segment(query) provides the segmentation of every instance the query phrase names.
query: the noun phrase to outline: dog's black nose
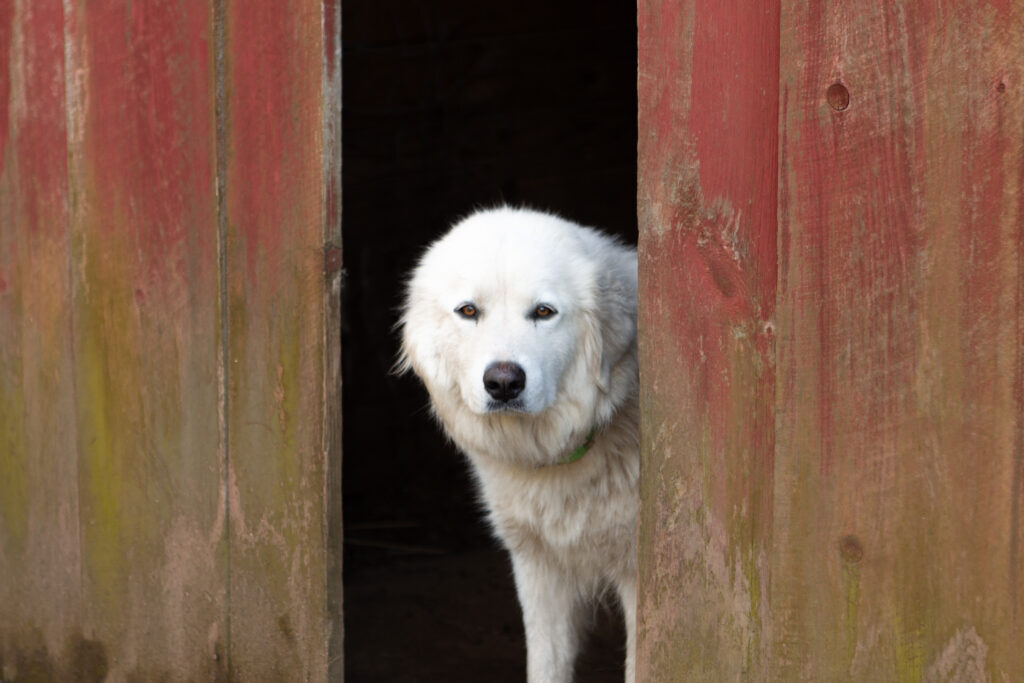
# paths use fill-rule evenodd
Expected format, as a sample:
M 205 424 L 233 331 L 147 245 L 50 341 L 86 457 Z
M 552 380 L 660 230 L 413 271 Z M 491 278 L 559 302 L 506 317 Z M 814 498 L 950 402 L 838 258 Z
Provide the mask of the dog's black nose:
M 488 366 L 483 377 L 484 385 L 487 392 L 491 397 L 499 401 L 507 402 L 517 397 L 525 389 L 526 377 L 525 372 L 521 366 L 512 362 L 496 362 Z

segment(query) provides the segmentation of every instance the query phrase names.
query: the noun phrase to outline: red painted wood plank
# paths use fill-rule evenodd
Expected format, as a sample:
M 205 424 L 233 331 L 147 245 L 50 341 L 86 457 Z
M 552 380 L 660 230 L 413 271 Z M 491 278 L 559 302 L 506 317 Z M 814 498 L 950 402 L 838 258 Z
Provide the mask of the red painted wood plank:
M 194 227 L 209 224 L 212 214 L 209 71 L 204 38 L 209 21 L 201 6 L 182 13 L 167 8 L 93 3 L 65 14 L 60 2 L 13 3 L 12 29 L 0 72 L 14 74 L 5 98 L 2 242 L 9 244 L 13 271 L 9 315 L 5 315 L 1 393 L 18 405 L 0 420 L 15 420 L 16 449 L 2 451 L 21 462 L 20 476 L 1 478 L 14 494 L 5 496 L 2 566 L 4 597 L 4 676 L 64 679 L 81 676 L 211 677 L 219 667 L 215 654 L 224 616 L 216 476 L 216 392 L 214 366 L 204 364 L 213 348 L 213 312 L 205 302 L 216 285 L 214 242 Z
M 931 2 L 894 4 L 786 2 L 783 11 L 782 127 L 778 344 L 779 404 L 775 528 L 777 549 L 772 562 L 773 677 L 788 680 L 960 680 L 1015 680 L 1024 675 L 1024 656 L 1017 645 L 1021 616 L 1020 508 L 1021 356 L 1022 169 L 1024 165 L 1021 55 L 1024 50 L 1024 11 L 1010 4 L 960 3 L 954 8 Z
M 71 337 L 71 288 L 69 258 L 62 7 L 59 1 L 0 3 L 0 577 L 0 676 L 28 668 L 59 678 L 64 670 L 60 659 L 67 649 L 85 644 L 85 634 L 75 628 L 80 611 L 77 478 Z
M 325 284 L 338 287 L 337 264 L 325 279 L 325 263 L 339 263 L 324 247 L 339 244 L 337 205 L 340 156 L 325 119 L 338 116 L 339 110 L 324 109 L 338 98 L 336 43 L 323 39 L 324 12 L 337 9 L 318 0 L 290 0 L 286 2 L 227 2 L 225 40 L 226 219 L 225 234 L 228 395 L 227 431 L 231 474 L 231 572 L 232 674 L 240 678 L 322 678 L 340 647 L 340 614 L 328 615 L 326 606 L 340 601 L 340 539 L 339 526 L 340 464 L 337 454 L 337 389 L 324 381 L 337 376 L 336 340 L 337 308 L 337 298 L 325 293 Z
M 211 13 L 205 5 L 97 2 L 72 7 L 65 19 L 69 136 L 67 152 L 70 173 L 75 391 L 83 596 L 82 627 L 96 643 L 111 676 L 211 678 L 223 670 L 226 644 L 225 527 L 219 472 L 216 322 L 217 263 L 215 226 Z
M 654 680 L 732 680 L 764 662 L 767 640 L 767 590 L 766 553 L 770 550 L 774 432 L 773 318 L 775 302 L 776 169 L 778 116 L 778 3 L 652 1 L 639 3 L 639 172 L 642 453 L 638 678 Z

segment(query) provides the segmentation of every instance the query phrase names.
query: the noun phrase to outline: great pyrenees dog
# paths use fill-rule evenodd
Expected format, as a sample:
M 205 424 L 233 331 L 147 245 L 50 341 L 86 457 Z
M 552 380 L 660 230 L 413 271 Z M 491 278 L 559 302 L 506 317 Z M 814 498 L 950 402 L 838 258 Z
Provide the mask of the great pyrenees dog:
M 533 683 L 570 683 L 589 604 L 612 588 L 621 602 L 627 629 L 626 679 L 634 680 L 636 585 L 635 537 L 639 472 L 636 345 L 637 261 L 635 250 L 606 235 L 546 213 L 505 207 L 477 212 L 463 220 L 429 247 L 411 275 L 401 322 L 402 343 L 397 371 L 413 370 L 427 386 L 435 416 L 470 461 L 494 532 L 510 553 L 526 633 L 528 682 Z

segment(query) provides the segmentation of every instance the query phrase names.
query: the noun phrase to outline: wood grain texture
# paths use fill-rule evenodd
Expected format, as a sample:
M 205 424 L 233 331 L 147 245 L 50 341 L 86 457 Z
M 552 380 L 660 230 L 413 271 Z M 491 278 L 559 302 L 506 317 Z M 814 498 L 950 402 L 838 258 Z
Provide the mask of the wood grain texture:
M 1021 393 L 1024 124 L 1024 10 L 1011 3 L 846 3 L 786 2 L 782 22 L 782 131 L 779 258 L 776 550 L 772 557 L 773 677 L 790 680 L 1017 680 L 1024 677 L 1021 542 Z M 850 95 L 846 109 L 830 106 L 827 90 L 839 82 Z
M 0 356 L 0 576 L 0 671 L 23 671 L 42 678 L 57 678 L 62 672 L 56 658 L 87 641 L 80 627 L 81 606 L 78 478 L 72 342 L 69 333 L 72 318 L 66 130 L 63 8 L 57 0 L 49 2 L 0 2 Z
M 0 5 L 0 576 L 0 678 L 18 680 L 263 680 L 302 670 L 304 679 L 327 679 L 329 651 L 340 662 L 340 412 L 337 349 L 339 250 L 337 112 L 340 74 L 336 39 L 322 40 L 324 28 L 336 31 L 337 3 L 310 2 L 300 9 L 269 2 L 230 7 L 223 3 L 17 2 Z
M 151 678 L 178 672 L 209 678 L 222 669 L 225 643 L 225 538 L 216 453 L 218 403 L 215 342 L 217 267 L 214 234 L 201 228 L 214 222 L 212 113 L 213 95 L 208 41 L 212 16 L 204 5 L 103 3 L 67 5 L 64 31 L 68 134 L 74 382 L 84 629 L 105 653 L 109 675 Z
M 1016 680 L 1024 678 L 1021 503 L 1024 496 L 1024 113 L 1024 10 L 1012 3 L 780 3 L 776 127 L 751 92 L 772 74 L 753 54 L 776 26 L 737 6 L 652 2 L 640 3 L 640 132 L 642 475 L 639 670 L 650 680 Z M 775 197 L 777 214 L 730 228 L 743 198 Z
M 261 3 L 229 2 L 225 4 L 225 90 L 230 94 L 223 113 L 225 132 L 225 219 L 227 414 L 230 513 L 230 600 L 232 675 L 242 680 L 320 678 L 328 669 L 328 640 L 335 623 L 328 611 L 327 568 L 339 565 L 326 543 L 329 533 L 329 475 L 338 477 L 340 461 L 331 464 L 324 449 L 326 415 L 341 408 L 327 405 L 326 383 L 325 240 L 337 240 L 337 220 L 325 221 L 335 176 L 325 177 L 323 117 L 338 115 L 325 110 L 323 63 L 326 56 L 320 0 Z
M 19 74 L 6 102 L 14 105 L 2 124 L 17 147 L 4 157 L 2 202 L 15 216 L 4 221 L 5 243 L 15 245 L 15 291 L 0 294 L 17 306 L 5 323 L 4 396 L 19 405 L 4 412 L 8 427 L 3 459 L 15 467 L 4 479 L 3 574 L 13 578 L 3 613 L 5 677 L 159 676 L 171 671 L 210 678 L 219 666 L 213 654 L 224 613 L 219 567 L 223 524 L 217 514 L 216 459 L 204 457 L 203 444 L 217 441 L 215 366 L 209 365 L 214 314 L 203 298 L 215 289 L 213 243 L 188 226 L 207 224 L 213 213 L 208 78 L 203 37 L 209 25 L 205 11 L 186 13 L 97 4 L 69 9 L 57 2 L 15 3 L 4 71 Z M 10 344 L 9 331 L 21 334 L 20 344 Z M 176 63 L 179 52 L 193 59 Z
M 778 95 L 778 3 L 655 1 L 639 3 L 639 116 L 638 207 L 640 234 L 640 329 L 642 469 L 639 556 L 638 680 L 731 680 L 764 664 L 766 641 L 768 576 L 764 569 L 770 545 L 774 435 L 774 381 L 773 330 L 776 272 L 775 244 Z

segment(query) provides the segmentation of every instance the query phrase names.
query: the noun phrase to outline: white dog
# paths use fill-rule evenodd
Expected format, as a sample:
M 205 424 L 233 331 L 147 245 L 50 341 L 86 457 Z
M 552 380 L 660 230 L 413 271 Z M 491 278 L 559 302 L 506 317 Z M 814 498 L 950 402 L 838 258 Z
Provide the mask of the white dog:
M 635 540 L 638 472 L 636 313 L 637 253 L 608 236 L 548 214 L 501 207 L 473 214 L 429 247 L 411 276 L 403 318 L 399 371 L 413 370 L 427 386 L 437 418 L 472 463 L 493 529 L 510 552 L 525 625 L 528 679 L 532 683 L 571 682 L 587 604 L 609 588 L 615 588 L 624 610 L 628 635 L 626 665 L 628 682 L 634 679 L 636 580 Z

